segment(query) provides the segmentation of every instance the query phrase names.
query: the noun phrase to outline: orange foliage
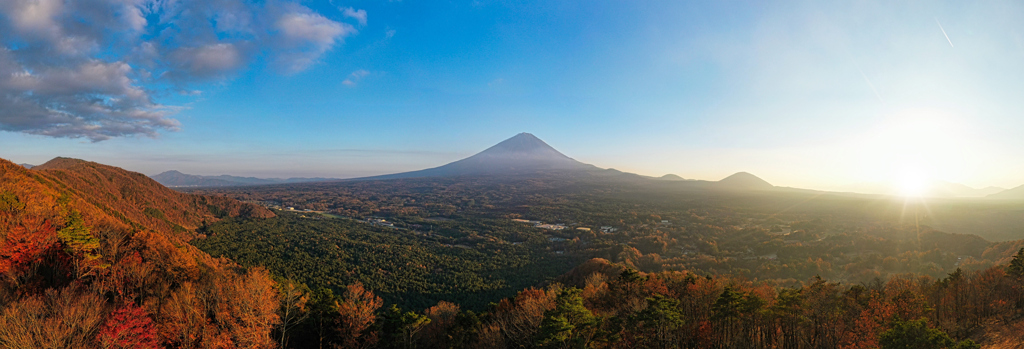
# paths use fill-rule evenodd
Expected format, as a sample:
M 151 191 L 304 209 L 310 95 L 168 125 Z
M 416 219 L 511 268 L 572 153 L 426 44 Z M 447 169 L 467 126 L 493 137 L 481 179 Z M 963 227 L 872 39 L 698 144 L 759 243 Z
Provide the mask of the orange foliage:
M 493 320 L 506 340 L 517 346 L 522 346 L 532 342 L 533 337 L 539 327 L 545 312 L 554 308 L 556 298 L 560 289 L 557 285 L 546 290 L 531 288 L 520 291 L 514 299 L 510 301 L 506 299 L 501 301 L 493 315 Z
M 154 331 L 153 341 L 170 346 L 188 348 L 226 348 L 230 347 L 267 348 L 277 346 L 269 336 L 277 320 L 277 293 L 267 271 L 258 268 L 246 271 L 229 261 L 212 258 L 184 241 L 177 226 L 193 227 L 204 220 L 215 221 L 209 205 L 217 206 L 228 215 L 248 214 L 260 217 L 260 208 L 222 197 L 212 198 L 179 193 L 160 186 L 143 175 L 80 160 L 60 159 L 30 171 L 0 158 L 0 305 L 0 342 L 25 347 L 145 347 L 152 343 L 145 334 Z M 113 302 L 100 298 L 99 294 L 112 295 Z M 110 314 L 105 309 L 119 308 Z
M 367 333 L 368 329 L 373 325 L 376 319 L 375 313 L 383 304 L 383 300 L 375 295 L 360 283 L 347 286 L 345 293 L 340 302 L 335 303 L 340 316 L 336 325 L 342 339 L 342 348 L 355 348 L 367 346 L 376 343 L 377 333 Z
M 277 346 L 270 336 L 270 332 L 278 322 L 279 318 L 276 312 L 278 305 L 278 296 L 273 282 L 270 278 L 269 274 L 262 266 L 248 270 L 244 275 L 235 275 L 229 274 L 227 281 L 223 283 L 226 287 L 221 289 L 223 301 L 220 320 L 225 324 L 233 340 L 239 347 L 250 348 L 271 348 Z
M 423 330 L 423 335 L 429 347 L 444 347 L 450 338 L 448 332 L 455 324 L 456 315 L 461 311 L 459 305 L 441 300 L 438 304 L 425 310 L 425 315 L 431 320 Z

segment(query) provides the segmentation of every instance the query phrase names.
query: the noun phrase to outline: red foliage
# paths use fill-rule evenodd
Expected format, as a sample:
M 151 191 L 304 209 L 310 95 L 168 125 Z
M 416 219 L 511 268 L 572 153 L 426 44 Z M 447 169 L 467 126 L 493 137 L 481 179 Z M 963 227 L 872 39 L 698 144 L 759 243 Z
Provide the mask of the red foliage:
M 97 341 L 102 344 L 104 348 L 159 348 L 157 333 L 154 323 L 145 310 L 131 303 L 127 303 L 113 312 L 101 328 L 97 336 Z
M 49 220 L 33 219 L 22 217 L 22 223 L 9 228 L 5 238 L 0 243 L 0 273 L 5 273 L 10 270 L 21 268 L 38 259 L 47 250 L 56 244 L 56 228 Z

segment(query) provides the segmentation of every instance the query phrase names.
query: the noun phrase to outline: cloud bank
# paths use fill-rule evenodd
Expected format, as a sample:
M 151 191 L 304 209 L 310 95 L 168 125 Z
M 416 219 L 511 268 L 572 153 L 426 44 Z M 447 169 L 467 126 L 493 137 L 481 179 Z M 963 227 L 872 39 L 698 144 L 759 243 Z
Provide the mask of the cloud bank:
M 56 137 L 81 138 L 97 141 L 126 136 L 155 136 L 161 131 L 176 131 L 180 125 L 171 115 L 181 108 L 158 103 L 156 98 L 170 91 L 183 91 L 189 85 L 224 80 L 261 58 L 282 74 L 295 74 L 308 69 L 336 45 L 357 32 L 352 25 L 332 20 L 296 2 L 285 1 L 207 0 L 0 0 L 0 130 Z M 344 15 L 365 24 L 365 11 L 351 10 L 358 16 Z

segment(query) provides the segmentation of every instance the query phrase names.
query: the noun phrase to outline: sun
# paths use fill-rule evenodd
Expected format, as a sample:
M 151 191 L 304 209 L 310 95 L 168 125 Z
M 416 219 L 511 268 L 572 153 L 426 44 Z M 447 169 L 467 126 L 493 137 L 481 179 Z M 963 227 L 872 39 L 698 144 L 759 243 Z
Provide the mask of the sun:
M 930 188 L 929 187 L 929 181 L 927 177 L 919 168 L 909 167 L 903 169 L 900 173 L 896 184 L 900 195 L 906 197 L 920 197 L 926 194 Z

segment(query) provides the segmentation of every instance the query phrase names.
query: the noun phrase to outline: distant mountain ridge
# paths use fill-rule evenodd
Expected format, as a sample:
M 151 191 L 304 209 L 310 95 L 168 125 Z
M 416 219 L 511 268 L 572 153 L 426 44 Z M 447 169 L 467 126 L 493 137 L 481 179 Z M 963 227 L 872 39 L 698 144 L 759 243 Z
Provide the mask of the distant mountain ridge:
M 27 169 L 31 169 L 36 166 L 34 165 L 23 163 L 19 164 L 19 165 Z
M 560 152 L 532 134 L 523 132 L 503 141 L 472 156 L 438 167 L 415 171 L 369 177 L 357 178 L 351 180 L 376 180 L 429 177 L 447 177 L 481 175 L 538 175 L 558 173 L 564 175 L 615 178 L 622 180 L 650 180 L 666 182 L 673 182 L 677 185 L 716 190 L 768 190 L 776 188 L 769 183 L 749 173 L 743 172 L 737 173 L 720 181 L 709 181 L 685 179 L 677 175 L 671 174 L 656 178 L 610 169 L 603 169 L 593 165 L 580 162 Z
M 611 180 L 613 185 L 634 181 L 653 181 L 676 187 L 698 190 L 731 191 L 790 190 L 793 188 L 778 188 L 751 173 L 739 172 L 718 181 L 687 179 L 674 174 L 668 174 L 661 177 L 650 177 L 609 168 L 605 169 L 578 161 L 560 152 L 532 134 L 523 132 L 516 135 L 469 157 L 440 166 L 422 170 L 366 177 L 345 179 L 327 178 L 291 178 L 287 179 L 244 177 L 226 175 L 214 176 L 191 175 L 171 170 L 149 177 L 167 187 L 212 187 L 302 183 L 332 181 L 353 181 L 440 177 L 479 176 L 558 176 L 585 177 L 603 181 Z
M 165 186 L 172 187 L 207 187 L 230 186 L 260 185 L 273 184 L 301 183 L 310 182 L 336 181 L 341 179 L 333 178 L 290 178 L 286 179 L 274 178 L 264 178 L 233 176 L 227 175 L 211 176 L 207 176 L 186 174 L 175 170 L 171 170 L 150 177 Z
M 986 198 L 990 199 L 1005 200 L 1024 200 L 1024 185 L 1005 190 L 986 196 Z

